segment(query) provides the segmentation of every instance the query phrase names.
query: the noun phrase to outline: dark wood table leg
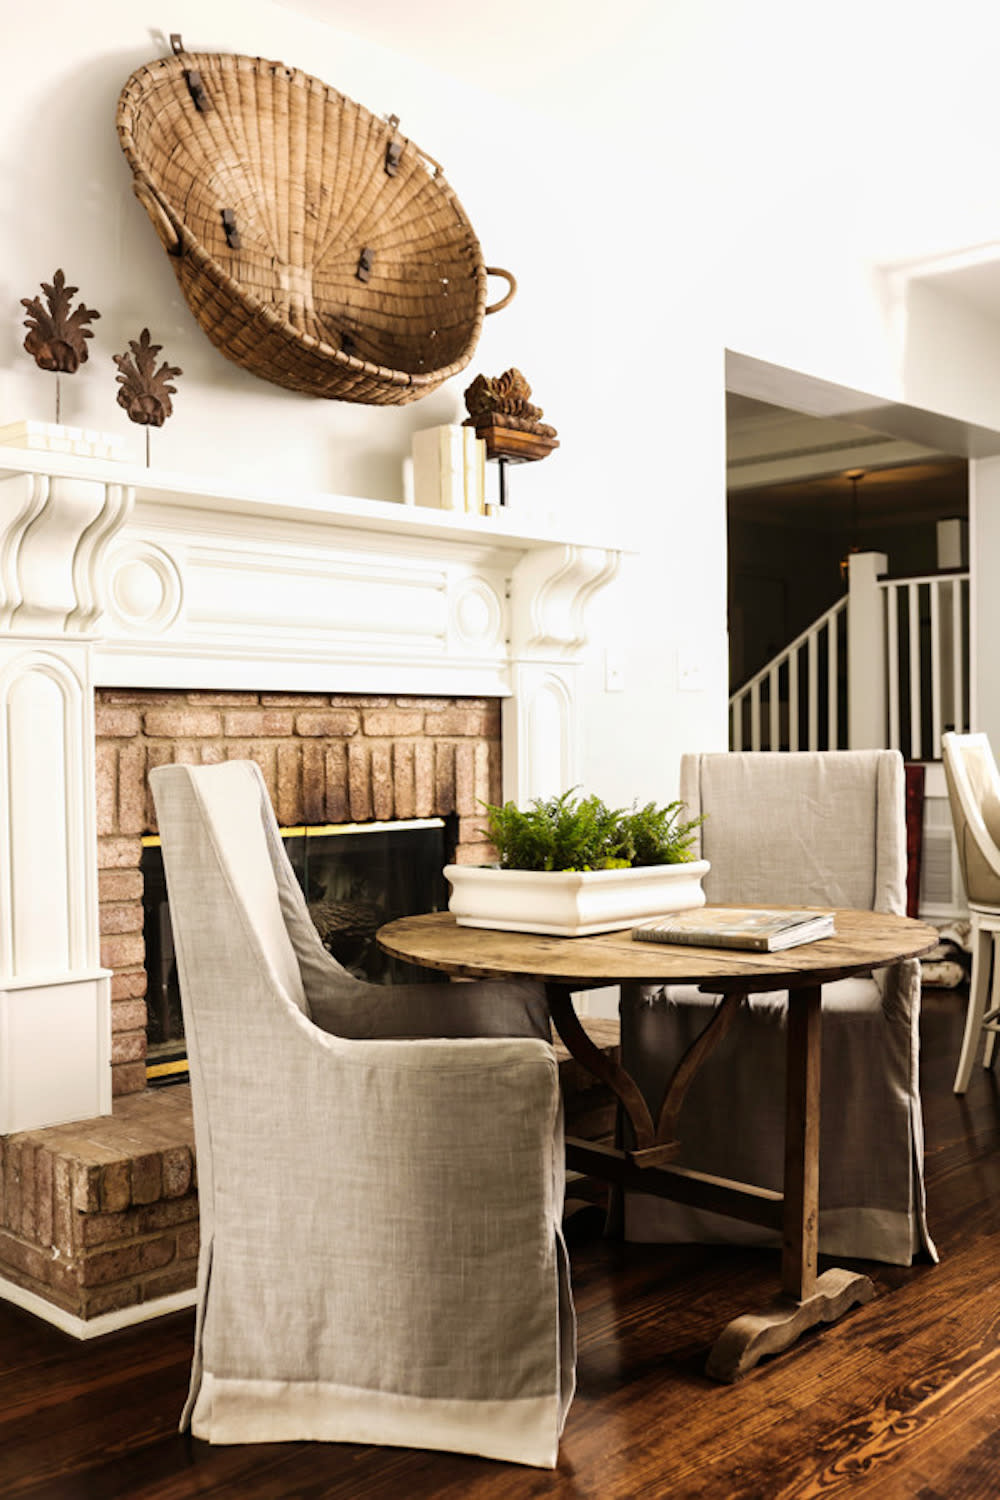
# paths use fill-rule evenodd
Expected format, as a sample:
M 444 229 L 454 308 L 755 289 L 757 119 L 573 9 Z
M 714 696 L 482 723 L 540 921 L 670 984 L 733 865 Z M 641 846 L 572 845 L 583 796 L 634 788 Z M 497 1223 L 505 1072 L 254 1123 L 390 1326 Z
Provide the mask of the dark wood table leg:
M 571 988 L 562 984 L 546 983 L 546 994 L 551 1018 L 557 1032 L 570 1054 L 600 1080 L 610 1087 L 623 1107 L 634 1134 L 634 1145 L 623 1149 L 622 1153 L 633 1165 L 648 1168 L 666 1165 L 680 1152 L 680 1143 L 676 1134 L 678 1116 L 689 1087 L 702 1064 L 732 1027 L 746 996 L 743 990 L 723 994 L 710 1021 L 682 1058 L 669 1082 L 655 1124 L 641 1090 L 626 1070 L 595 1046 L 582 1026 L 573 1004 Z
M 750 1369 L 764 1356 L 782 1351 L 817 1323 L 834 1321 L 855 1304 L 873 1300 L 876 1290 L 868 1277 L 837 1268 L 817 1276 L 820 1100 L 821 987 L 811 985 L 790 993 L 787 1024 L 787 1063 L 781 1296 L 760 1313 L 745 1314 L 729 1324 L 714 1344 L 705 1371 L 716 1380 L 732 1381 Z
M 547 982 L 545 988 L 550 1015 L 557 1032 L 570 1054 L 596 1078 L 610 1087 L 622 1105 L 633 1127 L 638 1149 L 648 1151 L 656 1144 L 656 1132 L 650 1111 L 638 1086 L 628 1073 L 593 1043 L 581 1024 L 573 1004 L 572 991 L 567 985 Z
M 789 997 L 786 1042 L 786 1094 L 784 1171 L 784 1216 L 781 1277 L 781 1293 L 799 1302 L 813 1293 L 817 1278 L 821 1036 L 821 991 L 816 985 Z

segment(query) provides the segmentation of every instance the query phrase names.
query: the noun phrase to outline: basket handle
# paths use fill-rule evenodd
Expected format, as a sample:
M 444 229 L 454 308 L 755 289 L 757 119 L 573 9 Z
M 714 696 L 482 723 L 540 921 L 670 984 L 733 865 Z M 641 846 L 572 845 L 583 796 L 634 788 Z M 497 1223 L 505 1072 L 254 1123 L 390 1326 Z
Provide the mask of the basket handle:
M 181 241 L 175 226 L 166 212 L 151 183 L 144 176 L 134 176 L 133 181 L 133 192 L 147 212 L 162 244 L 167 253 L 176 257 L 182 253 Z
M 499 276 L 505 278 L 509 285 L 506 295 L 499 301 L 485 308 L 486 315 L 502 310 L 510 303 L 517 291 L 517 281 L 513 274 L 501 268 L 491 267 L 485 267 L 487 276 Z

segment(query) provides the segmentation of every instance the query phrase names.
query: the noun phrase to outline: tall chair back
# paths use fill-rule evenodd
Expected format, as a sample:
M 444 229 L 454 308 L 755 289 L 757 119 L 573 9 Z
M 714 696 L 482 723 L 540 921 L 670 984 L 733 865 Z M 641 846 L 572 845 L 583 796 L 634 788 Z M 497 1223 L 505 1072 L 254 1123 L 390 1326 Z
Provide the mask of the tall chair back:
M 710 904 L 816 906 L 906 913 L 905 773 L 897 750 L 824 752 L 710 752 L 682 756 L 679 791 L 687 817 L 703 816 L 696 851 L 712 865 L 703 885 Z M 860 977 L 824 984 L 819 1234 L 823 1253 L 907 1264 L 920 1249 L 934 1254 L 926 1223 L 918 1059 L 920 967 L 907 959 Z M 679 1126 L 682 1148 L 676 1165 L 781 1191 L 784 1143 L 786 993 L 751 995 L 732 1030 L 700 1070 L 689 1088 Z M 667 1079 L 706 1025 L 717 998 L 690 985 L 622 987 L 622 1059 L 655 1111 Z M 637 1240 L 766 1243 L 765 1230 L 636 1192 L 625 1203 L 625 1235 Z
M 438 1448 L 553 1468 L 574 1384 L 574 1322 L 567 1259 L 560 1229 L 563 1194 L 562 1108 L 541 987 L 493 982 L 372 986 L 347 974 L 321 947 L 289 865 L 259 767 L 237 761 L 208 766 L 168 765 L 150 772 L 164 855 L 191 1068 L 201 1229 L 197 1320 L 190 1392 L 181 1423 L 209 1442 L 343 1441 Z
M 953 1089 L 960 1095 L 967 1090 L 979 1041 L 984 1038 L 983 1064 L 988 1068 L 992 1064 L 996 1033 L 1000 1026 L 1000 966 L 996 961 L 996 947 L 1000 933 L 1000 774 L 988 738 L 984 733 L 960 734 L 949 731 L 942 736 L 942 755 L 959 863 L 970 909 L 972 970 L 964 1036 Z M 993 970 L 991 1005 L 986 1006 Z

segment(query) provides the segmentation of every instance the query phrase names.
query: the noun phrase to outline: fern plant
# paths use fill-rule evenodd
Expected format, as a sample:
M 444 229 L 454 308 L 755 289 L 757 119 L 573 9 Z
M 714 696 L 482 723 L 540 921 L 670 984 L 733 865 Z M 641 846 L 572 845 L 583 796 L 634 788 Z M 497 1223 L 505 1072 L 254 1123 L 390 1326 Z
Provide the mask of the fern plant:
M 526 811 L 509 802 L 501 805 L 485 804 L 488 832 L 503 869 L 566 871 L 602 870 L 692 861 L 694 832 L 703 819 L 681 820 L 683 805 L 679 800 L 658 808 L 654 802 L 628 810 L 608 808 L 597 796 L 576 797 L 573 789 L 553 798 L 534 800 Z

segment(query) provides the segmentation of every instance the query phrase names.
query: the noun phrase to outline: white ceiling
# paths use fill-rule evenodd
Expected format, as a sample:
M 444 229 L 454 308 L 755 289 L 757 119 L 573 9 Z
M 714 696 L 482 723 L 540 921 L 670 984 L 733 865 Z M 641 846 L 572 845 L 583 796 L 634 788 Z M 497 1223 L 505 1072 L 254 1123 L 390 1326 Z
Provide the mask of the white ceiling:
M 992 242 L 968 247 L 888 269 L 889 280 L 902 287 L 923 284 L 965 303 L 983 316 L 1000 321 L 1000 243 Z
M 967 471 L 965 462 L 912 442 L 833 418 L 811 416 L 731 392 L 727 397 L 727 488 L 731 516 L 781 526 L 796 525 L 819 531 L 848 525 L 856 495 L 850 475 L 857 475 L 861 527 L 920 522 L 967 514 Z
M 582 121 L 593 117 L 595 87 L 604 93 L 649 58 L 649 38 L 657 15 L 662 20 L 666 0 L 500 0 L 495 5 L 471 4 L 466 0 L 315 0 L 276 0 L 277 4 L 411 57 L 478 87 L 542 112 Z
M 812 416 L 731 392 L 727 396 L 727 487 L 730 492 L 844 473 L 852 469 L 872 470 L 925 462 L 939 450 L 879 432 L 873 428 L 823 416 Z

